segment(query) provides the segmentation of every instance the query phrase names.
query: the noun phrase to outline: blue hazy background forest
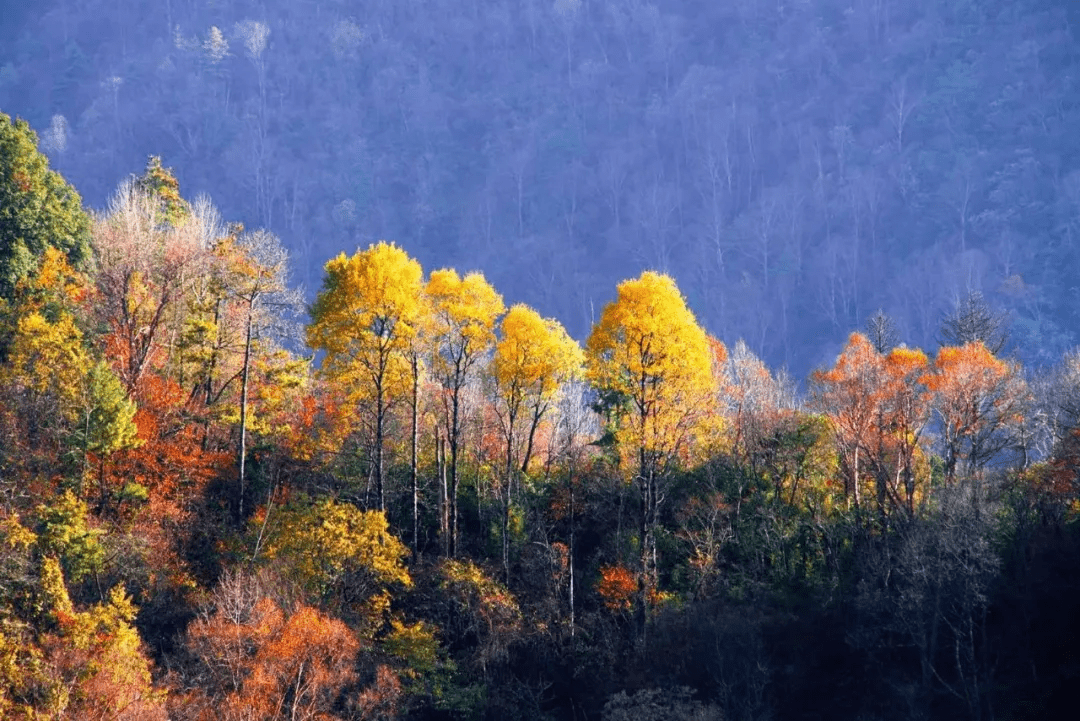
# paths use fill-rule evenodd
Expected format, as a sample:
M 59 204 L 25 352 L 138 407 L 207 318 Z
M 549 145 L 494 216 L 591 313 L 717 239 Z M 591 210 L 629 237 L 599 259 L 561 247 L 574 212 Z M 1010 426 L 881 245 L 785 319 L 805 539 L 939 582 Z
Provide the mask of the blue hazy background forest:
M 31 122 L 52 162 L 93 207 L 102 208 L 120 180 L 141 171 L 149 154 L 161 155 L 191 197 L 206 192 L 227 217 L 276 232 L 291 251 L 295 278 L 314 292 L 328 257 L 383 238 L 398 242 L 428 267 L 478 268 L 512 300 L 530 303 L 583 339 L 618 280 L 652 267 L 673 274 L 705 328 L 730 344 L 741 338 L 772 366 L 787 366 L 797 378 L 833 359 L 847 335 L 880 308 L 892 317 L 908 345 L 934 348 L 941 316 L 972 289 L 1011 317 L 1014 352 L 1027 366 L 1051 362 L 1078 341 L 1077 233 L 1080 229 L 1080 111 L 1077 101 L 1079 5 L 1067 0 L 671 0 L 388 1 L 54 0 L 32 4 L 5 0 L 0 25 L 0 107 Z

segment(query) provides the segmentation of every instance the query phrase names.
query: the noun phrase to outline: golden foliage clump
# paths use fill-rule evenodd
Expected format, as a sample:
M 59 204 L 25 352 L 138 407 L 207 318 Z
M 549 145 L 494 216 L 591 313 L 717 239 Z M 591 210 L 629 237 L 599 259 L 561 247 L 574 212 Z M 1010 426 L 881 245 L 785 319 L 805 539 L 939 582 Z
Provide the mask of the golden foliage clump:
M 636 279 L 625 281 L 618 286 L 618 299 L 606 306 L 587 343 L 587 376 L 596 387 L 625 401 L 628 406 L 618 430 L 629 446 L 640 452 L 642 464 L 673 454 L 690 436 L 690 432 L 712 402 L 716 387 L 713 366 L 714 349 L 670 276 L 648 271 Z
M 49 673 L 61 686 L 50 694 L 57 709 L 68 718 L 97 719 L 165 719 L 164 694 L 152 686 L 151 663 L 143 653 L 141 640 L 133 624 L 137 611 L 122 586 L 116 586 L 109 592 L 107 600 L 84 611 L 75 609 L 68 595 L 59 561 L 48 555 L 42 562 L 42 588 L 55 628 L 42 639 L 42 660 L 50 669 Z
M 269 525 L 265 553 L 286 579 L 296 584 L 310 600 L 337 612 L 357 617 L 357 621 L 374 631 L 381 624 L 390 603 L 390 590 L 394 587 L 411 587 L 412 580 L 403 562 L 409 551 L 390 531 L 385 515 L 378 511 L 363 511 L 351 504 L 326 499 L 312 504 L 300 504 L 285 508 Z
M 531 407 L 540 406 L 550 400 L 563 384 L 577 378 L 584 363 L 584 355 L 579 345 L 568 334 L 558 320 L 542 318 L 535 310 L 523 304 L 515 304 L 501 321 L 501 336 L 496 346 L 493 361 L 493 373 L 499 387 L 510 403 L 519 398 Z
M 378 392 L 390 397 L 404 391 L 408 386 L 407 352 L 427 314 L 423 294 L 422 269 L 419 263 L 394 244 L 381 242 L 351 256 L 339 255 L 327 263 L 325 280 L 312 312 L 313 321 L 307 331 L 308 343 L 314 349 L 327 351 L 324 369 L 327 375 L 343 385 L 354 398 L 372 398 Z
M 507 628 L 517 628 L 521 619 L 521 610 L 516 600 L 507 588 L 491 578 L 476 564 L 467 560 L 445 559 L 441 564 L 442 578 L 440 588 L 474 611 L 491 632 L 500 627 Z
M 427 295 L 430 299 L 433 316 L 432 338 L 439 349 L 435 359 L 435 370 L 440 376 L 456 372 L 461 366 L 493 343 L 496 319 L 506 310 L 502 297 L 480 273 L 469 273 L 462 277 L 453 269 L 441 269 L 432 272 L 426 287 Z
M 521 636 L 523 615 L 517 600 L 506 587 L 492 578 L 476 564 L 468 560 L 444 559 L 438 565 L 438 604 L 442 610 L 439 624 L 444 634 L 462 643 L 471 638 L 470 645 L 475 644 L 473 659 L 481 668 L 486 668 L 492 663 L 506 658 L 509 647 Z
M 86 371 L 92 364 L 83 333 L 74 314 L 75 304 L 86 296 L 83 280 L 67 263 L 65 256 L 59 250 L 48 248 L 34 277 L 20 284 L 18 302 L 11 308 L 9 321 L 13 332 L 2 350 L 7 360 L 0 368 L 0 385 L 7 387 L 7 394 L 20 394 L 19 406 L 24 408 L 28 416 L 37 416 L 37 423 L 43 425 L 61 420 L 71 423 L 77 421 L 83 402 Z

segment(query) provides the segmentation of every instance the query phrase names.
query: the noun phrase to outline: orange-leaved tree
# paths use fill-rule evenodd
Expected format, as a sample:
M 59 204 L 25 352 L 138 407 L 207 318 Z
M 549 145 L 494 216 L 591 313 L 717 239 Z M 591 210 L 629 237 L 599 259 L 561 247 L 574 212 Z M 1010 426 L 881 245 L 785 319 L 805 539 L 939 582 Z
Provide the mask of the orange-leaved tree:
M 923 445 L 923 432 L 929 420 L 931 395 L 927 386 L 928 359 L 921 350 L 896 347 L 883 356 L 862 334 L 854 333 L 832 369 L 816 371 L 813 377 L 815 406 L 830 418 L 835 428 L 847 490 L 857 507 L 866 500 L 862 497 L 863 485 L 871 483 L 879 514 L 884 518 L 895 508 L 913 516 L 918 500 L 927 498 L 929 476 Z
M 898 347 L 892 349 L 884 358 L 884 374 L 877 425 L 879 450 L 874 459 L 879 494 L 885 494 L 893 506 L 901 508 L 910 516 L 914 516 L 917 500 L 926 499 L 930 475 L 918 467 L 925 457 L 922 446 L 923 432 L 930 418 L 931 395 L 925 385 L 925 376 L 929 360 L 921 350 Z
M 884 379 L 884 360 L 866 337 L 859 333 L 853 333 L 832 368 L 815 371 L 812 376 L 814 406 L 831 419 L 835 429 L 845 481 L 845 492 L 849 501 L 858 509 L 862 501 L 861 487 L 864 470 L 862 466 L 877 418 L 878 399 Z
M 596 584 L 596 590 L 608 610 L 615 612 L 626 612 L 630 610 L 637 586 L 633 574 L 623 566 L 617 564 L 609 566 L 600 566 L 600 577 Z
M 357 682 L 356 657 L 362 644 L 343 622 L 303 603 L 284 610 L 267 595 L 258 578 L 227 572 L 212 597 L 211 605 L 188 628 L 185 639 L 186 647 L 196 661 L 188 679 L 174 679 L 177 686 L 190 686 L 177 694 L 171 708 L 176 718 L 195 721 L 276 721 L 280 719 L 322 721 L 341 718 L 333 712 L 342 705 L 342 696 Z
M 1020 422 L 1027 388 L 1016 366 L 995 357 L 980 340 L 957 347 L 942 347 L 935 358 L 932 371 L 924 376 L 924 382 L 934 395 L 934 409 L 940 424 L 940 439 L 946 482 L 952 484 L 960 473 L 973 478 L 1011 443 L 1010 430 Z

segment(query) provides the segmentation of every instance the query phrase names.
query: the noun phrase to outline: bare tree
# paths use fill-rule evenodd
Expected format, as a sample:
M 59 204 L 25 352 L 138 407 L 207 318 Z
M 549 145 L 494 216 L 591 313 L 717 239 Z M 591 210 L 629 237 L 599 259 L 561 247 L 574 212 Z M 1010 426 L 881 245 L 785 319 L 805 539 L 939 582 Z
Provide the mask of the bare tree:
M 238 455 L 238 519 L 242 521 L 244 511 L 249 382 L 253 344 L 262 336 L 279 336 L 287 341 L 296 339 L 295 319 L 302 304 L 302 294 L 288 285 L 288 254 L 275 235 L 265 230 L 258 230 L 239 237 L 238 255 L 233 264 L 233 295 L 245 310 L 245 335 L 241 383 L 239 444 Z
M 879 309 L 866 321 L 865 326 L 866 335 L 877 352 L 883 355 L 886 354 L 898 345 L 899 336 L 892 318 Z
M 557 401 L 556 416 L 547 454 L 548 459 L 559 458 L 564 468 L 568 507 L 569 541 L 567 552 L 568 598 L 570 633 L 574 635 L 576 580 L 575 557 L 576 527 L 575 523 L 576 505 L 575 490 L 580 481 L 581 470 L 585 465 L 587 450 L 585 446 L 600 435 L 599 418 L 589 405 L 589 387 L 584 383 L 579 381 L 566 384 Z
M 920 94 L 909 89 L 906 77 L 894 83 L 890 92 L 886 112 L 887 118 L 895 133 L 895 141 L 898 154 L 904 151 L 904 133 L 912 114 L 918 106 L 921 99 Z
M 112 333 L 110 353 L 128 390 L 134 390 L 157 354 L 166 352 L 173 345 L 168 342 L 169 326 L 175 311 L 183 308 L 193 279 L 201 274 L 208 257 L 204 224 L 210 216 L 196 216 L 184 222 L 170 222 L 163 212 L 158 200 L 132 179 L 121 184 L 105 213 L 95 219 L 94 229 L 97 299 L 94 310 L 97 320 Z
M 993 355 L 998 355 L 1008 342 L 1008 315 L 991 307 L 980 291 L 969 291 L 964 297 L 956 300 L 952 311 L 943 318 L 939 332 L 942 344 L 946 345 L 961 346 L 976 341 L 981 341 Z

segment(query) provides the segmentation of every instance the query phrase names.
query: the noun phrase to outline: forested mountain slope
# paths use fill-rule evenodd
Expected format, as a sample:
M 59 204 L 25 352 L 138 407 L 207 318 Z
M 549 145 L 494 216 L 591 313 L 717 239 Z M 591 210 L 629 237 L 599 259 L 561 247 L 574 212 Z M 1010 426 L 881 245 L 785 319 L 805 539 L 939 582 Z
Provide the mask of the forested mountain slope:
M 966 290 L 977 290 L 1012 314 L 1018 349 L 1027 362 L 1052 358 L 1076 340 L 1076 236 L 1080 223 L 1076 8 L 1062 0 L 768 0 L 643 2 L 639 0 L 340 1 L 52 0 L 6 17 L 0 48 L 0 108 L 26 118 L 41 132 L 53 163 L 99 208 L 119 178 L 141 170 L 147 154 L 161 154 L 191 193 L 209 192 L 227 216 L 275 230 L 292 250 L 299 276 L 314 290 L 327 257 L 384 238 L 398 241 L 426 265 L 480 268 L 513 299 L 530 302 L 582 339 L 617 281 L 651 267 L 674 274 L 707 329 L 731 343 L 741 337 L 773 364 L 787 364 L 799 375 L 834 356 L 848 331 L 880 307 L 895 318 L 907 343 L 932 348 L 941 312 Z
M 480 272 L 429 269 L 397 244 L 380 242 L 328 260 L 306 319 L 279 237 L 220 215 L 208 198 L 186 199 L 174 174 L 152 155 L 140 175 L 122 181 L 103 212 L 87 214 L 78 191 L 50 167 L 29 124 L 0 112 L 0 718 L 212 721 L 637 720 L 1041 718 L 1073 703 L 1080 596 L 1080 350 L 1061 354 L 1053 367 L 1026 368 L 1006 355 L 1007 317 L 977 292 L 968 293 L 936 330 L 945 344 L 930 353 L 901 344 L 890 317 L 879 313 L 799 390 L 788 373 L 772 370 L 742 341 L 729 345 L 705 332 L 673 277 L 650 270 L 618 283 L 581 346 L 558 320 L 513 303 Z

